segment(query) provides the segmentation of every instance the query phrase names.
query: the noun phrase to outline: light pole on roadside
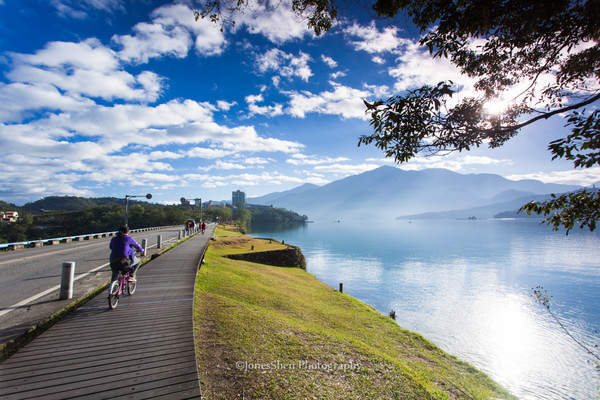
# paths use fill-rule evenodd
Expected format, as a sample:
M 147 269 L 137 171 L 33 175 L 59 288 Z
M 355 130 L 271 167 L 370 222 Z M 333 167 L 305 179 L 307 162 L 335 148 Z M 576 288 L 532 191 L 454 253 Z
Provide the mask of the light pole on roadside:
M 128 226 L 128 203 L 130 198 L 145 197 L 148 199 L 151 199 L 152 197 L 153 196 L 149 193 L 145 195 L 126 195 L 125 200 L 126 198 L 125 217 L 125 225 Z

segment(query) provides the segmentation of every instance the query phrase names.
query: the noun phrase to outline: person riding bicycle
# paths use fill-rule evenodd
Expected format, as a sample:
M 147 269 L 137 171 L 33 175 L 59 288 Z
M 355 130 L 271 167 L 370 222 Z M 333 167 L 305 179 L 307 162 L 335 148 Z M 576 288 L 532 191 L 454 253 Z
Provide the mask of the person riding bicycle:
M 118 235 L 112 238 L 109 247 L 111 249 L 110 260 L 110 264 L 112 272 L 111 282 L 116 280 L 120 272 L 124 274 L 129 271 L 131 277 L 135 278 L 135 274 L 136 270 L 139 265 L 139 261 L 136 262 L 134 249 L 136 249 L 143 254 L 143 249 L 132 237 L 128 235 L 129 231 L 128 226 L 124 225 L 119 228 Z

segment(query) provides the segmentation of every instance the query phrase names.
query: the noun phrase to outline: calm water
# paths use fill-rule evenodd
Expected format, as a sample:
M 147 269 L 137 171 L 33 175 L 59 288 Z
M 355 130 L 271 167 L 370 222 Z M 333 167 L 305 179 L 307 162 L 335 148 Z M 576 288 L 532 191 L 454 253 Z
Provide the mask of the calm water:
M 398 220 L 385 226 L 346 223 L 318 222 L 290 230 L 254 230 L 251 236 L 275 238 L 301 247 L 307 261 L 307 269 L 320 280 L 337 289 L 342 281 L 345 292 L 385 313 L 395 309 L 397 322 L 403 327 L 421 334 L 448 352 L 478 367 L 521 399 L 597 399 L 600 377 L 590 356 L 563 332 L 547 311 L 531 299 L 532 287 L 542 286 L 553 296 L 551 308 L 577 339 L 592 347 L 600 342 L 600 337 L 595 331 L 600 331 L 600 234 L 574 230 L 567 236 L 535 221 L 497 220 L 426 220 L 414 221 Z

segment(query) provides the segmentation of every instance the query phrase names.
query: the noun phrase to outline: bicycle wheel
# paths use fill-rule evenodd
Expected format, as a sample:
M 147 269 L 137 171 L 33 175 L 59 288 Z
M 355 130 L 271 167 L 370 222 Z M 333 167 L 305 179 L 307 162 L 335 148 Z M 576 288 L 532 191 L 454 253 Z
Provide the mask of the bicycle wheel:
M 127 286 L 127 290 L 129 295 L 133 295 L 136 289 L 136 281 L 134 278 L 133 280 L 129 280 Z
M 108 300 L 109 308 L 112 309 L 116 308 L 118 304 L 119 298 L 118 294 L 119 290 L 119 282 L 120 281 L 116 280 L 110 284 L 108 293 Z

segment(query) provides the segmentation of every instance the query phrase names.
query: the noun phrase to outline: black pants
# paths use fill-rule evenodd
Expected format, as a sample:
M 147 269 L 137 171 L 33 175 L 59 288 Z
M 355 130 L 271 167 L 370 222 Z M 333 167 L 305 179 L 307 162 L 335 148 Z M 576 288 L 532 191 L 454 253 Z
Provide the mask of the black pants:
M 117 280 L 119 273 L 124 274 L 131 271 L 130 276 L 135 278 L 135 274 L 139 265 L 139 261 L 135 262 L 132 266 L 132 261 L 128 258 L 110 258 L 110 265 L 112 273 L 111 282 Z

